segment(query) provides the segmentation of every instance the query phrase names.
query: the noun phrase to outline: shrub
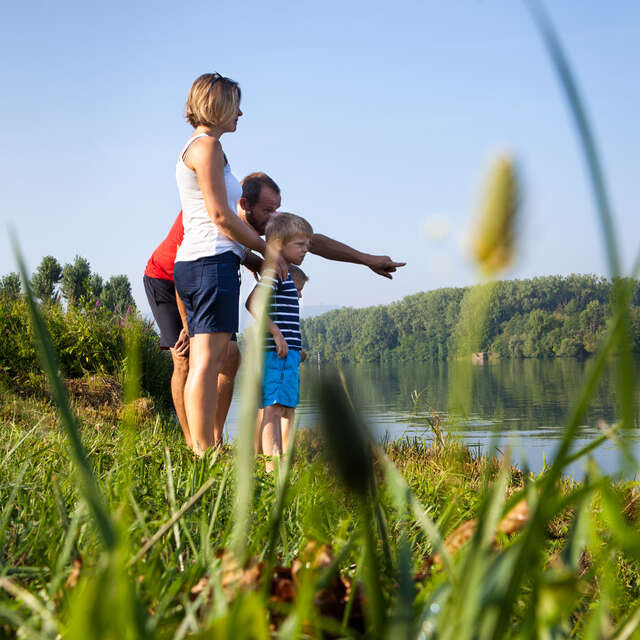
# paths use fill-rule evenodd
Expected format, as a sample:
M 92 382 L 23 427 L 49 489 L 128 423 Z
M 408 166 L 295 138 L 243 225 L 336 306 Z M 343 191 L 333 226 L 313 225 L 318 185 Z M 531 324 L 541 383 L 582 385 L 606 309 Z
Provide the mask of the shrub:
M 141 389 L 168 407 L 171 403 L 170 391 L 171 362 L 168 354 L 159 350 L 159 338 L 150 324 L 137 312 L 122 314 L 114 313 L 101 304 L 97 303 L 89 308 L 69 307 L 66 311 L 59 305 L 46 305 L 41 308 L 57 353 L 62 375 L 68 378 L 77 378 L 87 374 L 107 374 L 123 380 L 126 357 L 126 336 L 128 331 L 139 330 L 142 374 Z M 0 366 L 5 382 L 18 389 L 41 371 L 38 355 L 34 344 L 26 301 L 21 297 L 15 300 L 0 296 Z

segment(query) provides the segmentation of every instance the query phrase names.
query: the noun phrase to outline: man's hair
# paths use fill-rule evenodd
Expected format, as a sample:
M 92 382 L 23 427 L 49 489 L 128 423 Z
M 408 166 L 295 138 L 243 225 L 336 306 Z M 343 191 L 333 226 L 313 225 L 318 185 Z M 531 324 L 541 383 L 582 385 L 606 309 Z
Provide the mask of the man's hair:
M 200 76 L 194 81 L 188 93 L 185 111 L 185 116 L 188 122 L 195 128 L 199 126 L 217 126 L 224 125 L 237 116 L 241 95 L 240 86 L 234 81 L 215 73 L 208 73 Z
M 280 212 L 270 218 L 266 226 L 265 235 L 267 242 L 278 241 L 283 244 L 288 242 L 298 235 L 310 238 L 313 234 L 313 230 L 308 221 L 301 217 L 291 213 Z
M 262 187 L 266 187 L 271 189 L 279 195 L 280 195 L 280 188 L 273 179 L 263 172 L 255 172 L 246 176 L 242 181 L 242 197 L 245 198 L 250 206 L 254 206 L 258 202 Z
M 297 287 L 298 284 L 303 285 L 310 279 L 305 272 L 301 268 L 293 264 L 289 264 L 289 273 Z

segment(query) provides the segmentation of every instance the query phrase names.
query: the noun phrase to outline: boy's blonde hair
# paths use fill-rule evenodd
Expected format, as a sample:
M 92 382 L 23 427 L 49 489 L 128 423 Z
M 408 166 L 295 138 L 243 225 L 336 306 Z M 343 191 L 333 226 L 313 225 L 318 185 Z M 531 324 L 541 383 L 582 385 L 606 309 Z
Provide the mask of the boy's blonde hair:
M 301 217 L 292 213 L 278 212 L 270 217 L 265 230 L 265 235 L 267 242 L 277 242 L 284 244 L 290 241 L 296 236 L 303 236 L 309 238 L 313 237 L 313 230 L 308 221 Z
M 218 126 L 226 124 L 237 116 L 241 96 L 241 92 L 238 83 L 217 73 L 208 73 L 200 76 L 194 81 L 188 93 L 185 111 L 185 116 L 188 122 L 195 128 L 199 126 Z

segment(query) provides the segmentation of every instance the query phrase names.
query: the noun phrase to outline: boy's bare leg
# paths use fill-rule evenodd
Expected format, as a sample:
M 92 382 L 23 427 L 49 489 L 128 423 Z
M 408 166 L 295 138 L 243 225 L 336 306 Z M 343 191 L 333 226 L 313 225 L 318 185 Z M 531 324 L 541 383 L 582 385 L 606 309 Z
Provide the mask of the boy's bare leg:
M 262 447 L 261 434 L 261 427 L 263 416 L 263 409 L 259 407 L 257 413 L 256 426 L 254 436 L 254 447 L 255 455 L 259 455 L 263 453 Z
M 241 360 L 240 352 L 236 341 L 229 341 L 225 359 L 221 370 L 217 379 L 217 390 L 218 394 L 216 408 L 216 412 L 213 430 L 214 442 L 214 447 L 222 443 L 224 431 L 224 426 L 232 399 L 235 379 Z
M 183 433 L 187 446 L 192 449 L 192 444 L 184 402 L 184 391 L 189 369 L 189 362 L 188 355 L 184 356 L 178 355 L 174 348 L 169 348 L 173 363 L 173 371 L 171 379 L 171 390 L 172 398 L 177 417 Z
M 261 429 L 261 434 L 262 448 L 265 455 L 270 457 L 281 456 L 283 451 L 282 446 L 281 419 L 285 408 L 281 405 L 276 404 L 264 407 Z M 267 472 L 273 471 L 274 466 L 273 459 L 266 461 L 265 468 Z
M 285 407 L 284 409 L 283 416 L 281 421 L 282 443 L 284 452 L 287 453 L 289 452 L 289 436 L 291 428 L 292 427 L 295 415 L 295 409 L 291 407 Z

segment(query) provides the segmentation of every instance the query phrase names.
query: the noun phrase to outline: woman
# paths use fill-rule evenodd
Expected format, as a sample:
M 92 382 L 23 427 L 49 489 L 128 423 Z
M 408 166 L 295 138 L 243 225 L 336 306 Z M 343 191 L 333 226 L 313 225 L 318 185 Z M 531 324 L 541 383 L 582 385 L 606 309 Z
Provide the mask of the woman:
M 202 75 L 191 85 L 186 104 L 186 118 L 194 128 L 194 133 L 181 151 L 176 168 L 176 177 L 183 211 L 184 239 L 177 252 L 174 273 L 176 289 L 186 308 L 190 341 L 189 371 L 184 391 L 185 408 L 193 449 L 199 456 L 209 447 L 222 441 L 222 433 L 213 433 L 217 394 L 217 380 L 231 335 L 238 331 L 239 305 L 239 262 L 248 247 L 265 255 L 265 243 L 254 230 L 237 216 L 236 205 L 241 196 L 241 186 L 232 173 L 220 143 L 221 136 L 236 130 L 238 118 L 243 114 L 240 108 L 241 91 L 237 83 L 216 73 Z

